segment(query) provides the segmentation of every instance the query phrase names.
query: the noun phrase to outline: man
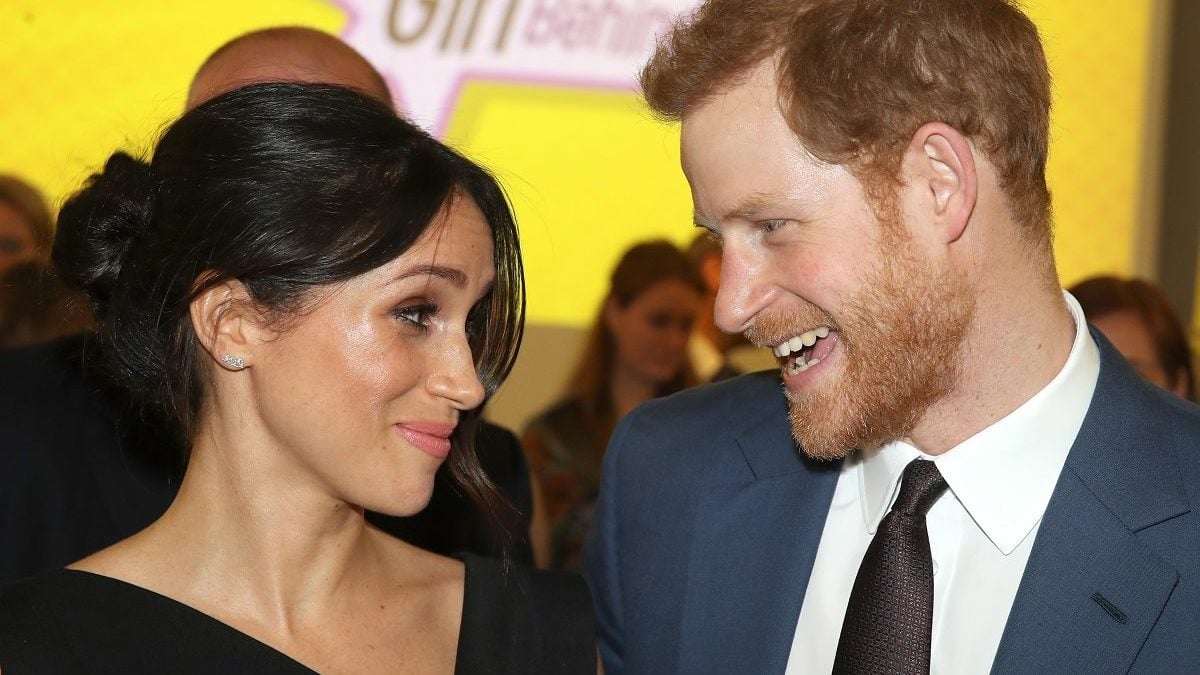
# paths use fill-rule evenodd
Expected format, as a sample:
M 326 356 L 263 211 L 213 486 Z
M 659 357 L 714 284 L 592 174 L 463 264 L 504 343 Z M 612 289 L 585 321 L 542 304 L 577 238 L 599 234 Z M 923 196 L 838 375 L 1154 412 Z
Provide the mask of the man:
M 646 99 L 661 115 L 682 121 L 682 163 L 693 192 L 697 223 L 722 240 L 724 255 L 716 322 L 776 351 L 782 376 L 750 375 L 646 405 L 626 418 L 613 437 L 586 562 L 597 606 L 607 673 L 945 673 L 1190 672 L 1199 670 L 1200 520 L 1189 503 L 1200 494 L 1200 411 L 1145 383 L 1083 319 L 1076 302 L 1059 289 L 1050 240 L 1050 199 L 1045 180 L 1050 94 L 1046 63 L 1034 25 L 1005 0 L 710 0 L 667 37 L 642 73 Z
M 220 94 L 247 84 L 274 81 L 317 82 L 340 85 L 358 90 L 367 95 L 392 104 L 392 96 L 382 76 L 366 59 L 350 46 L 332 35 L 307 27 L 278 27 L 254 31 L 230 40 L 213 52 L 199 68 L 190 86 L 186 105 L 188 109 Z
M 133 534 L 160 516 L 173 499 L 182 471 L 182 444 L 165 422 L 133 406 L 125 393 L 109 386 L 91 353 L 96 347 L 88 334 L 0 353 L 0 478 L 0 584 L 73 562 Z M 370 512 L 367 517 L 378 527 L 416 545 L 447 555 L 467 550 L 486 556 L 507 552 L 519 561 L 533 561 L 527 532 L 533 508 L 528 467 L 516 436 L 506 429 L 482 422 L 476 442 L 482 467 L 512 505 L 511 511 L 495 515 L 507 525 L 512 539 L 495 531 L 490 515 L 482 513 L 455 486 L 445 470 L 439 472 L 429 507 L 419 514 L 404 519 Z M 384 79 L 362 56 L 337 38 L 311 29 L 290 27 L 261 30 L 238 37 L 218 49 L 200 68 L 189 90 L 188 109 L 238 86 L 261 81 L 329 82 L 352 87 L 392 105 Z
M 754 347 L 748 343 L 742 335 L 725 333 L 715 325 L 713 313 L 716 297 L 719 289 L 721 272 L 721 249 L 716 240 L 706 232 L 695 237 L 686 252 L 689 260 L 704 284 L 705 292 L 688 344 L 688 355 L 700 382 L 704 383 L 721 381 L 743 373 L 772 368 L 775 364 L 770 351 Z

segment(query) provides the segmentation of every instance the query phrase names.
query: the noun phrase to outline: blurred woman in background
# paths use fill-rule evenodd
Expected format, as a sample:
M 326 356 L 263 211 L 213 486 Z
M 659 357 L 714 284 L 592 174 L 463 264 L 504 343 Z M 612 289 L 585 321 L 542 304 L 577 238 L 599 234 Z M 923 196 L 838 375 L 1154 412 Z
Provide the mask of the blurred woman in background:
M 64 287 L 48 263 L 53 233 L 51 212 L 43 196 L 37 189 L 15 176 L 0 174 L 0 349 L 32 344 L 79 332 L 87 328 L 90 320 L 86 299 L 81 294 Z
M 703 283 L 682 251 L 666 240 L 637 244 L 623 255 L 611 276 L 610 290 L 592 327 L 564 397 L 532 420 L 525 430 L 523 440 L 539 492 L 533 531 L 535 555 L 539 563 L 552 569 L 579 570 L 581 546 L 591 521 L 591 510 L 597 496 L 602 456 L 617 422 L 637 405 L 696 384 L 696 377 L 687 356 L 687 341 L 703 295 Z
M 40 191 L 24 181 L 12 175 L 0 175 L 0 274 L 12 266 L 25 261 L 48 258 L 53 233 L 51 213 Z
M 0 349 L 4 349 L 36 344 L 62 337 L 80 334 L 91 326 L 91 316 L 86 295 L 64 285 L 48 261 L 32 258 L 11 266 L 0 273 Z
M 1147 380 L 1184 398 L 1194 400 L 1194 382 L 1192 356 L 1187 334 L 1164 292 L 1152 283 L 1139 279 L 1123 279 L 1113 276 L 1099 276 L 1081 282 L 1068 290 L 1079 302 L 1089 323 L 1096 327 L 1113 345 Z
M 270 672 L 575 673 L 596 671 L 590 601 L 583 580 L 466 555 L 457 560 L 422 551 L 368 524 L 364 509 L 397 516 L 415 514 L 428 503 L 438 468 L 447 462 L 460 488 L 492 512 L 501 507 L 471 444 L 480 406 L 505 378 L 515 358 L 523 323 L 524 289 L 515 223 L 499 185 L 484 170 L 395 115 L 387 105 L 347 89 L 327 85 L 259 84 L 225 93 L 190 110 L 165 132 L 148 163 L 119 152 L 62 209 L 53 258 L 64 279 L 86 291 L 94 306 L 100 341 L 112 375 L 139 399 L 171 416 L 191 444 L 186 472 L 171 508 L 148 528 L 90 557 L 0 590 L 0 662 L 6 675 L 51 672 Z

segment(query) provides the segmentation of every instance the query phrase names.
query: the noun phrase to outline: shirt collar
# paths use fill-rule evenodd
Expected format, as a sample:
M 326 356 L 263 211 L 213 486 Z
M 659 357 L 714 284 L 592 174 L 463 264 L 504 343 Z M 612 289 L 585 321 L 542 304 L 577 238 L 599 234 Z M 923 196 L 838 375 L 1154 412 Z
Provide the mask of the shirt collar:
M 997 549 L 1007 556 L 1034 530 L 1041 519 L 1090 404 L 1099 374 L 1099 351 L 1089 333 L 1080 307 L 1074 298 L 1064 291 L 1065 300 L 1075 323 L 1076 335 L 1064 367 L 1045 387 L 1011 413 L 940 456 L 929 457 L 904 440 L 891 442 L 876 450 L 858 453 L 857 463 L 860 473 L 860 500 L 867 529 L 873 534 L 893 501 L 905 466 L 919 456 L 934 460 L 955 497 Z

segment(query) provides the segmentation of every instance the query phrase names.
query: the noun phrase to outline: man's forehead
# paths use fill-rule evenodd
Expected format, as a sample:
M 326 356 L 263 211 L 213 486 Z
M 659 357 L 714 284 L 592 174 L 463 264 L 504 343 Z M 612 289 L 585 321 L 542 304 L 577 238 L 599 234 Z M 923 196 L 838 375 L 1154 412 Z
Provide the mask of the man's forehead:
M 755 113 L 762 116 L 780 113 L 779 106 L 779 93 L 776 69 L 772 61 L 763 61 L 745 72 L 734 76 L 701 99 L 681 116 L 685 129 L 690 121 L 718 118 L 731 114 L 746 114 Z
M 685 173 L 689 173 L 689 166 L 696 161 L 710 162 L 717 158 L 724 162 L 738 162 L 786 151 L 800 150 L 804 155 L 811 157 L 789 126 L 779 105 L 779 99 L 772 75 L 760 69 L 758 73 L 704 101 L 685 114 L 681 121 L 681 157 Z

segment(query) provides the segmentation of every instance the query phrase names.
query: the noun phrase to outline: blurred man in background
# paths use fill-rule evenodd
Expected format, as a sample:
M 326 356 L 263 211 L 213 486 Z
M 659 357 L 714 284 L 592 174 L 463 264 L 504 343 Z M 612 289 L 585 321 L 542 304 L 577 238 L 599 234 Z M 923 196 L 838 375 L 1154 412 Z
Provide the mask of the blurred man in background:
M 382 76 L 362 55 L 340 39 L 318 30 L 304 27 L 280 27 L 254 31 L 233 39 L 214 51 L 199 68 L 189 88 L 186 105 L 188 109 L 223 93 L 248 84 L 272 81 L 316 82 L 345 86 L 392 105 L 392 95 Z

